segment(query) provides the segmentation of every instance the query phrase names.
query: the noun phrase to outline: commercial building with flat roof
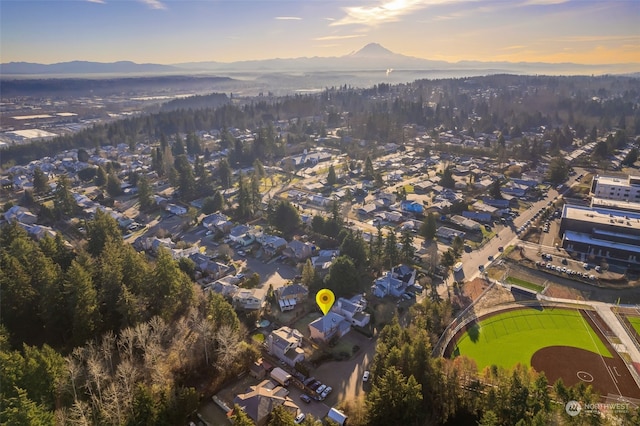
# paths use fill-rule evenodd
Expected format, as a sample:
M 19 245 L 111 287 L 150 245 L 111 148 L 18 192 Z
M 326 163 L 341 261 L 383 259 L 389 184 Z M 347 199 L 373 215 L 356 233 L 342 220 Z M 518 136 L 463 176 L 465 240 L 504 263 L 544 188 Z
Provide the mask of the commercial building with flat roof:
M 629 176 L 625 179 L 620 177 L 602 176 L 597 175 L 593 181 L 591 195 L 594 197 L 605 199 L 635 202 L 640 202 L 640 176 Z
M 608 262 L 613 261 L 617 263 L 636 266 L 640 265 L 640 213 L 595 207 L 587 207 L 571 205 L 564 205 L 560 229 L 562 237 L 562 247 L 569 252 L 579 257 L 582 261 L 597 262 L 604 259 Z
M 631 212 L 640 213 L 640 201 L 636 202 L 623 200 L 612 200 L 594 197 L 593 196 L 591 203 L 591 207 L 598 207 L 619 210 L 627 211 Z

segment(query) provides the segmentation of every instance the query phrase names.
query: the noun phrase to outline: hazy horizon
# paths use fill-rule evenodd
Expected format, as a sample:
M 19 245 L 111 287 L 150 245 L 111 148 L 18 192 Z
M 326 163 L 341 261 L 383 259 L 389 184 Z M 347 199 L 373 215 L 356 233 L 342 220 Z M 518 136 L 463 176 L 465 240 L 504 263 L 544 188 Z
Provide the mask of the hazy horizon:
M 78 60 L 98 62 L 132 61 L 138 63 L 172 64 L 213 61 L 223 63 L 280 58 L 321 57 L 339 57 L 360 49 L 368 43 L 378 43 L 396 53 L 423 59 L 449 61 L 577 63 L 582 65 L 640 63 L 640 3 L 633 0 L 608 1 L 558 0 L 477 1 L 443 0 L 412 0 L 296 1 L 274 0 L 171 1 L 151 0 L 22 1 L 2 0 L 0 4 L 0 44 L 3 62 L 31 62 L 48 64 Z

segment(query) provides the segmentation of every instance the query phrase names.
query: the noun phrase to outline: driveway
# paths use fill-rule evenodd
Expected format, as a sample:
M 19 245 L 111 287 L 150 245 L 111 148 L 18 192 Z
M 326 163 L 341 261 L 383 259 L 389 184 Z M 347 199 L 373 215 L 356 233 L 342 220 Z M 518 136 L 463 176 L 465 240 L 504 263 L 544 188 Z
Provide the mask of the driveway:
M 334 361 L 325 363 L 315 369 L 312 373 L 318 380 L 329 385 L 334 389 L 324 402 L 329 407 L 335 406 L 339 402 L 353 399 L 364 393 L 362 378 L 364 371 L 369 369 L 373 361 L 375 351 L 376 341 L 375 337 L 370 339 L 356 331 L 352 331 L 346 336 L 361 348 L 354 357 L 346 361 Z
M 261 260 L 248 256 L 245 258 L 241 258 L 234 256 L 235 261 L 241 259 L 245 261 L 245 265 L 249 269 L 251 273 L 255 272 L 259 274 L 262 282 L 264 286 L 272 285 L 274 290 L 285 285 L 288 281 L 293 280 L 297 273 L 296 268 L 287 264 L 277 262 L 265 263 Z

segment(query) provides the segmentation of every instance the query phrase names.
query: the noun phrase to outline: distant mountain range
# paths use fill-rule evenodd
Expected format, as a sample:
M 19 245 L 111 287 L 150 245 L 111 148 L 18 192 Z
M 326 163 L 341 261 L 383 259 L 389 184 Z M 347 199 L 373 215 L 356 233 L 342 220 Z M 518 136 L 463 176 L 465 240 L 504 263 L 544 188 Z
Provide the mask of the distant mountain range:
M 52 64 L 44 64 L 24 62 L 13 62 L 0 64 L 0 74 L 4 75 L 15 74 L 80 74 L 111 73 L 167 73 L 180 71 L 180 69 L 171 65 L 149 64 L 139 64 L 129 61 L 121 61 L 110 63 L 106 63 L 83 61 L 72 61 Z
M 640 72 L 640 64 L 625 64 L 591 65 L 569 63 L 497 62 L 463 61 L 455 63 L 418 58 L 395 53 L 376 43 L 371 43 L 359 50 L 340 57 L 305 57 L 285 59 L 279 58 L 264 60 L 241 61 L 228 63 L 218 62 L 193 62 L 168 65 L 154 64 L 139 64 L 128 61 L 105 63 L 82 61 L 73 61 L 46 65 L 37 63 L 13 62 L 0 64 L 0 76 L 6 76 L 96 74 L 183 74 L 233 72 L 319 72 L 383 70 L 399 70 L 472 70 L 484 74 L 495 73 L 542 74 L 557 74 L 561 75 L 574 74 L 619 74 Z

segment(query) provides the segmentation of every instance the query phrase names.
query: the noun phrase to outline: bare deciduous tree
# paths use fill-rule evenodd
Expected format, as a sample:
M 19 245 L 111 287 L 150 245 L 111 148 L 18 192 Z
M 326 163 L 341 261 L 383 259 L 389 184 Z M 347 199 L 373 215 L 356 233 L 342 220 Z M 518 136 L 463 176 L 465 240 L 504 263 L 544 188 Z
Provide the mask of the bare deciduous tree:
M 223 325 L 218 330 L 216 334 L 217 352 L 217 366 L 222 369 L 225 369 L 231 365 L 239 351 L 240 347 L 240 337 L 236 331 L 231 326 Z

